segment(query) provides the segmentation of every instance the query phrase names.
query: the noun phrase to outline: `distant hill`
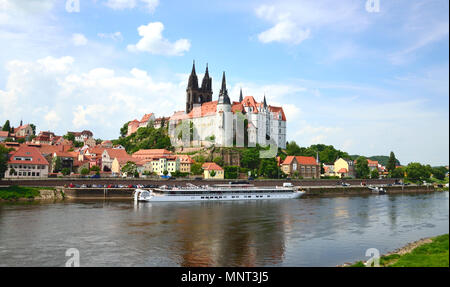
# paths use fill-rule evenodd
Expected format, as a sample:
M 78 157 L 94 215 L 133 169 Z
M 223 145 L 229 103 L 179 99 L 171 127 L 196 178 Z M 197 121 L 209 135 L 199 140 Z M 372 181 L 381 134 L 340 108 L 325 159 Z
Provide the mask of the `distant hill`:
M 389 156 L 379 155 L 375 156 L 369 156 L 371 157 L 364 156 L 368 159 L 375 161 L 377 161 L 384 166 L 386 166 L 389 160 Z M 361 155 L 350 155 L 350 156 L 352 160 L 356 160 Z M 396 159 L 396 163 L 397 165 L 401 165 L 398 159 Z

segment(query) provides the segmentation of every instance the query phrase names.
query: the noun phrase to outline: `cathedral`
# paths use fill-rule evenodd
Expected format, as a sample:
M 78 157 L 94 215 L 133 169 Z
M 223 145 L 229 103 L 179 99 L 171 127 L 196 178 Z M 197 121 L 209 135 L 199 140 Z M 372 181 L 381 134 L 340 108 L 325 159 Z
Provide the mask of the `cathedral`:
M 248 133 L 247 142 L 248 146 L 276 144 L 280 148 L 286 148 L 286 118 L 282 107 L 268 105 L 264 94 L 263 102 L 258 102 L 251 96 L 243 97 L 242 90 L 238 101 L 231 101 L 226 85 L 225 71 L 223 73 L 221 87 L 217 100 L 213 101 L 212 80 L 209 73 L 207 65 L 201 86 L 199 86 L 194 63 L 190 74 L 186 91 L 186 110 L 176 112 L 169 118 L 169 135 L 175 146 L 186 146 L 186 136 L 181 137 L 180 132 L 184 123 L 189 123 L 189 146 L 207 146 L 211 144 L 222 147 L 243 146 L 244 133 Z

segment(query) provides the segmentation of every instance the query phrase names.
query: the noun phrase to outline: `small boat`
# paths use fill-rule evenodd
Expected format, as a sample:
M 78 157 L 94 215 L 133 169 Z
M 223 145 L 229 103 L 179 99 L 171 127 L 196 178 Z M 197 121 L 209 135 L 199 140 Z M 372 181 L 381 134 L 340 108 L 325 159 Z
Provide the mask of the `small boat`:
M 386 190 L 384 188 L 380 187 L 378 187 L 368 186 L 368 187 L 373 193 L 384 194 L 386 193 Z
M 219 184 L 211 186 L 196 186 L 192 184 L 189 184 L 185 187 L 175 187 L 161 186 L 163 187 L 148 190 L 136 189 L 134 193 L 134 200 L 137 201 L 151 202 L 196 201 L 218 201 L 249 200 L 272 199 L 289 199 L 301 197 L 305 192 L 294 186 L 290 183 L 284 183 L 283 186 L 269 187 L 256 187 L 250 184 L 236 184 L 230 183 L 228 184 Z

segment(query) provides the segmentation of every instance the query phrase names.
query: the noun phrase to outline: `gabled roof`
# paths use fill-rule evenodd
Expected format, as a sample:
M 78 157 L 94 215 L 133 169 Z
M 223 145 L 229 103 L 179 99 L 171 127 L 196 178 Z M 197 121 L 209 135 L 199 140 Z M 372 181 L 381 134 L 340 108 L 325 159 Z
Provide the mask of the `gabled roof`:
M 303 165 L 318 165 L 315 158 L 314 157 L 302 156 L 287 156 L 285 160 L 283 161 L 282 165 L 288 164 L 287 165 L 291 164 L 294 159 L 294 157 L 298 164 Z
M 337 170 L 337 173 L 346 173 L 349 171 L 345 168 L 341 168 L 338 172 Z
M 146 114 L 142 117 L 141 122 L 148 122 L 153 114 L 154 113 L 148 113 L 150 114 Z
M 0 137 L 8 137 L 9 133 L 8 131 L 0 131 Z
M 48 165 L 48 161 L 44 158 L 37 148 L 24 145 L 22 145 L 19 149 L 14 152 L 11 153 L 11 156 L 9 161 L 7 162 L 10 164 L 25 164 L 44 165 Z M 30 161 L 19 160 L 15 160 L 14 157 L 31 157 Z
M 223 171 L 223 168 L 216 164 L 217 163 L 211 162 L 207 162 L 202 165 L 202 169 L 207 170 L 214 170 Z
M 180 159 L 180 163 L 186 163 L 184 164 L 192 163 L 194 162 L 192 158 L 188 155 L 176 155 L 176 157 Z

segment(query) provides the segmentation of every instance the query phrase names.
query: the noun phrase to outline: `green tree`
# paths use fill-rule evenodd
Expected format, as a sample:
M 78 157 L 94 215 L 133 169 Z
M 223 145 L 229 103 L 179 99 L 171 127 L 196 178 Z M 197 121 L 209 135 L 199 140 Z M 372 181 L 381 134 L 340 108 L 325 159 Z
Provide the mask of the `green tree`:
M 134 175 L 137 171 L 137 167 L 135 163 L 131 161 L 129 161 L 121 168 L 122 173 L 126 173 L 128 177 L 130 175 Z
M 91 167 L 90 168 L 91 171 L 99 172 L 100 171 L 100 167 L 96 165 L 95 165 Z
M 260 161 L 259 154 L 259 150 L 260 149 L 252 147 L 254 148 L 247 148 L 242 151 L 240 161 L 241 167 L 245 168 L 254 169 L 259 167 Z
M 57 172 L 61 171 L 62 167 L 62 163 L 61 158 L 57 156 L 53 160 L 53 171 L 56 172 Z
M 368 162 L 366 158 L 364 157 L 359 157 L 356 161 L 355 169 L 356 177 L 359 178 L 368 178 L 370 173 L 370 170 L 368 166 Z
M 421 180 L 428 180 L 430 177 L 432 172 L 431 167 L 424 165 L 421 164 L 417 162 L 412 162 L 407 165 L 406 170 L 407 178 L 414 181 Z
M 70 174 L 71 172 L 70 168 L 66 168 L 68 167 L 64 168 L 61 170 L 62 174 L 66 176 Z
M 391 171 L 390 176 L 392 178 L 404 178 L 404 174 L 405 172 L 404 168 L 400 167 L 399 167 L 395 168 L 395 169 Z
M 9 120 L 6 120 L 6 121 L 2 128 L 2 131 L 8 131 L 8 133 L 11 129 Z
M 224 166 L 224 161 L 222 157 L 217 157 L 213 159 L 213 162 L 217 164 L 222 167 Z
M 211 177 L 214 177 L 216 174 L 217 173 L 213 170 L 211 170 L 210 173 L 209 173 Z
M 191 165 L 191 173 L 195 175 L 201 175 L 203 173 L 202 164 L 202 163 L 197 162 L 192 164 Z
M 11 176 L 15 174 L 16 172 L 14 168 L 11 168 L 9 172 L 10 177 Z
M 25 138 L 18 138 L 17 141 L 19 143 L 24 143 L 25 142 Z
M 30 124 L 30 126 L 32 129 L 32 134 L 35 135 L 36 135 L 36 126 L 34 124 Z
M 449 171 L 444 167 L 442 166 L 440 167 L 436 167 L 432 169 L 432 173 L 433 177 L 439 180 L 444 180 L 447 172 Z
M 265 158 L 261 160 L 261 161 L 258 173 L 263 176 L 267 178 L 278 178 L 278 176 L 282 174 L 282 173 L 278 166 L 275 158 Z
M 121 127 L 120 132 L 120 137 L 123 138 L 127 136 L 128 130 L 128 125 L 130 121 L 127 122 Z
M 72 141 L 74 144 L 75 142 L 75 137 L 73 133 L 68 132 L 67 134 L 63 136 L 64 139 Z
M 7 148 L 2 145 L 0 145 L 0 179 L 2 179 L 7 169 L 8 154 L 10 151 L 11 150 Z
M 394 170 L 397 164 L 397 162 L 394 152 L 391 151 L 390 154 L 388 162 L 386 166 L 387 170 L 390 172 Z
M 370 178 L 373 179 L 378 179 L 379 177 L 379 173 L 377 169 L 373 169 L 370 173 Z
M 83 175 L 88 175 L 89 173 L 89 169 L 85 167 L 86 168 L 82 168 L 80 172 L 82 176 Z
M 163 175 L 166 176 L 167 176 L 169 172 L 168 172 L 166 168 L 163 172 Z

